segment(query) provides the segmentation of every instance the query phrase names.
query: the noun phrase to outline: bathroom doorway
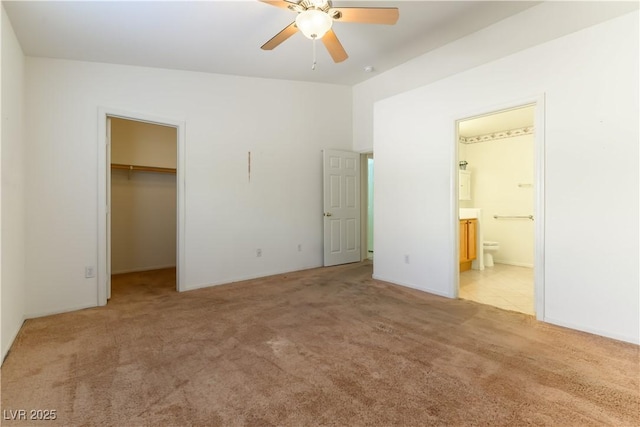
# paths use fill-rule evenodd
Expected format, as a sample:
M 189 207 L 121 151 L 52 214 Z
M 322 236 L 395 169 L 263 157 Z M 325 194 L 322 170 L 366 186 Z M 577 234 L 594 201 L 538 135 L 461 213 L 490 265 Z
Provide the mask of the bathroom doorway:
M 535 130 L 536 104 L 531 104 L 457 121 L 458 183 L 458 211 L 460 223 L 460 270 L 458 294 L 460 298 L 536 316 L 535 280 L 536 236 L 535 222 L 536 216 L 536 149 Z

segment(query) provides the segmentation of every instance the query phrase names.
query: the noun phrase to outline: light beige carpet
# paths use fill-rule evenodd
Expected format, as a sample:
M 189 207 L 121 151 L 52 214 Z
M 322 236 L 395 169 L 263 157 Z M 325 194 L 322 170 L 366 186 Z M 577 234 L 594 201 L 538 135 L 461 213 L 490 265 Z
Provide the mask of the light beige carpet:
M 115 276 L 113 297 L 107 306 L 26 321 L 2 368 L 2 400 L 3 418 L 20 409 L 56 410 L 55 422 L 3 420 L 2 425 L 127 426 L 281 425 L 288 426 L 323 425 L 353 426 L 358 425 L 475 425 L 640 426 L 639 351 L 637 346 L 540 323 L 529 316 L 461 300 L 446 299 L 372 280 L 369 262 L 324 269 L 317 269 L 179 294 L 173 290 L 172 271 Z

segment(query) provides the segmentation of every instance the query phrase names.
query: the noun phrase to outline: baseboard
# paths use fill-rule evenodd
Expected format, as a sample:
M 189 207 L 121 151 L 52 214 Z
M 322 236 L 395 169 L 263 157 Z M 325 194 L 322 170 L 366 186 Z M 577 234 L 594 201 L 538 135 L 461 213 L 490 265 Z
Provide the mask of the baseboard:
M 216 286 L 226 285 L 249 280 L 266 278 L 268 277 L 291 273 L 323 267 L 323 265 L 318 265 L 303 267 L 292 270 L 259 273 L 254 275 L 240 276 L 223 280 L 222 281 L 199 284 L 185 286 L 184 291 L 188 291 L 206 288 Z
M 149 271 L 164 269 L 172 268 L 176 268 L 176 267 L 175 263 L 171 265 L 165 265 L 159 266 L 145 267 L 137 268 L 112 271 L 112 275 L 122 274 L 133 273 Z
M 640 338 L 637 336 L 629 336 L 617 334 L 613 334 L 599 329 L 590 328 L 586 328 L 580 325 L 575 324 L 570 322 L 561 321 L 553 318 L 545 317 L 544 322 L 558 326 L 591 334 L 629 343 L 639 345 L 640 343 Z
M 429 288 L 423 288 L 413 284 L 400 282 L 398 281 L 389 279 L 382 276 L 376 275 L 374 274 L 372 277 L 373 279 L 383 281 L 391 284 L 400 286 L 428 293 L 447 298 L 453 298 L 449 295 Z
M 45 311 L 41 312 L 29 313 L 26 314 L 25 320 L 53 315 L 64 313 L 72 312 L 85 309 L 97 307 L 97 304 L 90 304 L 88 305 L 84 305 L 76 306 L 59 310 Z
M 3 364 L 6 358 L 10 352 L 13 344 L 14 344 L 15 340 L 20 332 L 20 331 L 24 325 L 25 320 L 26 322 L 26 318 L 27 317 L 23 316 L 20 325 L 17 329 L 12 335 L 12 336 L 9 341 L 7 347 L 3 352 L 0 362 L 0 366 Z

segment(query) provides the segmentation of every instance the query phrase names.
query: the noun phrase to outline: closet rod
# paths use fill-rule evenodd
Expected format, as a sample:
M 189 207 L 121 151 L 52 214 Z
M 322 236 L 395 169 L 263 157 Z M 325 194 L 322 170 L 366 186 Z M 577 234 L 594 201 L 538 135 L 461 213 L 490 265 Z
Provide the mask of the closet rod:
M 112 169 L 118 169 L 132 171 L 153 172 L 162 173 L 166 173 L 175 174 L 177 169 L 173 168 L 168 168 L 147 166 L 131 165 L 120 164 L 112 163 L 111 166 Z

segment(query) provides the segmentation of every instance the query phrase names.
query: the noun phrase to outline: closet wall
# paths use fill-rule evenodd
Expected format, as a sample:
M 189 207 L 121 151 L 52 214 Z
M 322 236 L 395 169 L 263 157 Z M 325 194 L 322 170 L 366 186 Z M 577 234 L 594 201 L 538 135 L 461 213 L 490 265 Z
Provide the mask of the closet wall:
M 127 165 L 176 169 L 177 133 L 176 128 L 129 120 L 112 118 L 111 123 L 111 268 L 112 274 L 172 267 L 176 266 L 176 174 L 169 171 L 159 172 L 119 169 L 115 165 Z

